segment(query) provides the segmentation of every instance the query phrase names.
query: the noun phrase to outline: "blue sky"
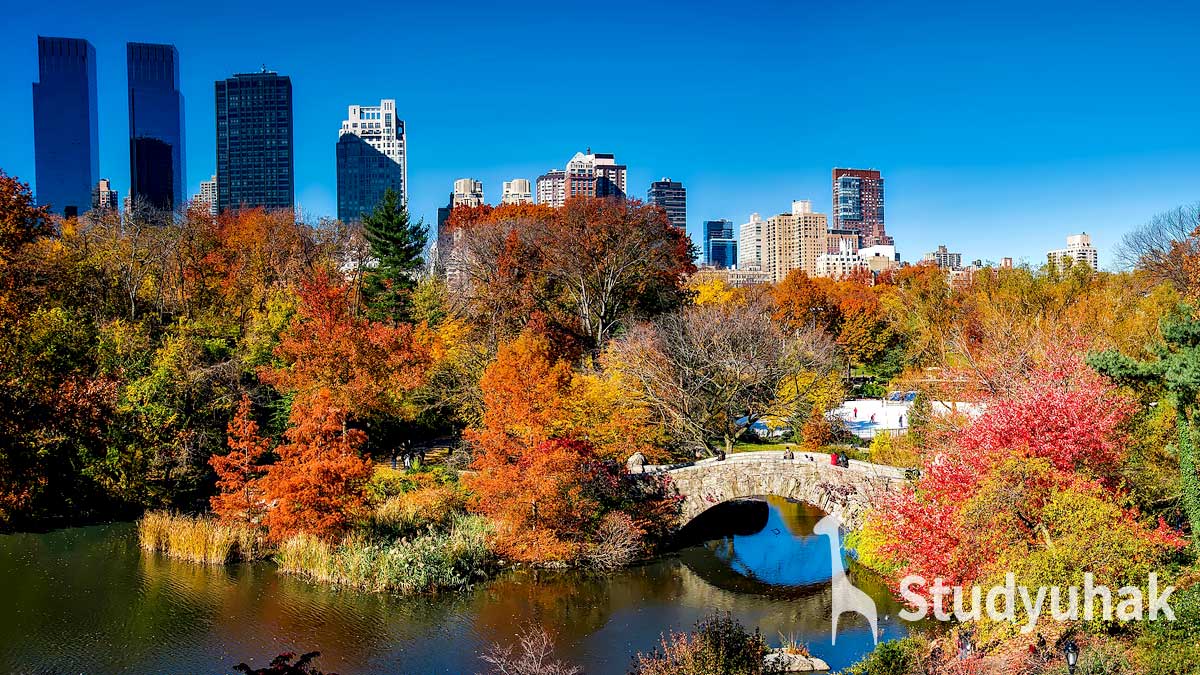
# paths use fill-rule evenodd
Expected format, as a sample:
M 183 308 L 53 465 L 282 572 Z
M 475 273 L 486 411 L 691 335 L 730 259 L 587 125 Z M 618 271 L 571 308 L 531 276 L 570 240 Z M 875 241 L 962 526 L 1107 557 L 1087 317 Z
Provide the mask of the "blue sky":
M 629 166 L 629 192 L 642 198 L 650 181 L 667 175 L 687 185 L 689 230 L 695 239 L 704 220 L 786 212 L 792 199 L 811 198 L 816 209 L 829 213 L 831 167 L 879 168 L 886 178 L 887 226 L 905 259 L 917 259 L 941 242 L 971 258 L 1040 258 L 1072 232 L 1092 232 L 1105 267 L 1121 234 L 1158 211 L 1200 199 L 1200 49 L 1196 48 L 1200 9 L 1195 3 L 970 3 L 795 2 L 789 3 L 528 2 L 342 3 L 328 2 L 167 2 L 7 2 L 0 41 L 0 168 L 33 182 L 31 83 L 37 78 L 36 35 L 84 37 L 98 50 L 101 175 L 112 179 L 123 196 L 128 186 L 125 41 L 174 42 L 180 53 L 186 109 L 188 193 L 214 171 L 213 80 L 265 66 L 292 77 L 295 98 L 297 201 L 312 216 L 335 212 L 335 142 L 347 106 L 394 98 L 409 130 L 410 208 L 431 223 L 457 177 L 481 178 L 489 201 L 498 201 L 502 181 L 560 167 L 578 150 L 610 151 Z

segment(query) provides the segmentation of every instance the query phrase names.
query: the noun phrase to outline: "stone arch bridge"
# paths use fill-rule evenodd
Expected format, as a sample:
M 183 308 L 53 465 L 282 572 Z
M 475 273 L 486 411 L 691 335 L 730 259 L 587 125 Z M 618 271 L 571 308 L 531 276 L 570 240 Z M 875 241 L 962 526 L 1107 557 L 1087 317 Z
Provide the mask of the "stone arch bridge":
M 684 525 L 708 509 L 726 501 L 757 496 L 778 496 L 809 503 L 841 519 L 846 528 L 858 529 L 865 511 L 887 493 L 898 489 L 905 482 L 905 469 L 852 460 L 848 468 L 832 465 L 828 454 L 796 452 L 794 459 L 785 459 L 782 451 L 762 451 L 730 454 L 723 462 L 713 458 L 692 463 L 675 465 L 642 466 L 643 473 L 669 476 L 678 495 L 683 498 L 680 524 Z

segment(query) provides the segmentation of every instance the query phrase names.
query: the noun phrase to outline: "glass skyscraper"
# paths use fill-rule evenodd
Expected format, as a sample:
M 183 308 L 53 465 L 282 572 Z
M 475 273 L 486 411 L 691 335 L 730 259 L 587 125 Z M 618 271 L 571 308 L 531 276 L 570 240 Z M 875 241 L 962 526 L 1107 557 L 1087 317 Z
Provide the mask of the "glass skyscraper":
M 338 218 L 344 222 L 357 220 L 374 210 L 389 188 L 397 193 L 402 203 L 407 203 L 406 158 L 404 121 L 397 119 L 395 100 L 385 99 L 377 106 L 349 105 L 347 118 L 342 124 L 336 149 L 337 207 Z
M 728 269 L 736 266 L 738 254 L 738 240 L 734 238 L 732 221 L 726 220 L 704 221 L 705 256 L 708 264 L 718 269 Z
M 239 74 L 215 83 L 218 199 L 218 210 L 243 207 L 292 208 L 294 204 L 294 174 L 292 90 L 290 78 L 265 70 L 259 73 Z
M 127 54 L 131 197 L 159 209 L 170 210 L 183 203 L 186 184 L 184 146 L 184 121 L 183 98 L 179 88 L 178 53 L 174 45 L 127 43 Z
M 92 191 L 98 180 L 98 141 L 96 59 L 94 47 L 84 39 L 43 37 L 38 36 L 39 81 L 32 84 L 33 96 L 36 200 L 42 205 L 51 205 L 56 213 L 69 216 L 81 214 L 89 209 L 92 201 Z

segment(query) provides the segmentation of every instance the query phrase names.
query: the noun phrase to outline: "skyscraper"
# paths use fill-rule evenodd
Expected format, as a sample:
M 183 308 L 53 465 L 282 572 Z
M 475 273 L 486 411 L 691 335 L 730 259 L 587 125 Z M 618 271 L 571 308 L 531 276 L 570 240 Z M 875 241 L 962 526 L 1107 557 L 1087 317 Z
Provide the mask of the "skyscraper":
M 512 204 L 533 203 L 530 181 L 527 179 L 518 178 L 510 181 L 503 182 L 501 204 Z
M 752 213 L 748 222 L 740 225 L 738 256 L 738 270 L 763 270 L 763 244 L 764 222 L 759 213 Z
M 817 257 L 826 252 L 827 220 L 825 214 L 813 213 L 810 200 L 795 200 L 791 212 L 770 217 L 765 224 L 763 240 L 763 265 L 773 284 L 782 281 L 791 270 L 799 269 L 813 277 L 817 271 Z
M 733 223 L 728 219 L 704 221 L 704 243 L 706 263 L 718 269 L 727 269 L 736 266 L 738 253 L 737 242 L 733 235 Z
M 554 169 L 538 177 L 536 181 L 536 203 L 556 207 L 561 207 L 565 201 L 565 190 L 566 172 L 560 169 Z
M 32 84 L 33 95 L 36 200 L 40 205 L 52 205 L 54 212 L 69 216 L 77 215 L 87 210 L 98 179 L 98 139 L 96 65 L 95 49 L 84 39 L 43 37 L 38 36 L 39 81 Z
M 686 230 L 686 189 L 681 182 L 673 181 L 669 178 L 664 178 L 659 181 L 652 182 L 647 194 L 647 203 L 663 207 L 672 225 L 682 230 Z
M 243 207 L 292 208 L 294 204 L 294 173 L 292 92 L 290 78 L 264 70 L 258 73 L 240 74 L 215 83 L 217 148 L 218 210 Z
M 371 212 L 390 188 L 398 193 L 403 203 L 407 203 L 407 184 L 406 139 L 404 122 L 396 118 L 396 101 L 391 99 L 383 99 L 378 106 L 349 105 L 347 118 L 342 124 L 337 145 L 337 184 L 338 218 L 344 222 L 358 219 L 364 214 Z
M 893 239 L 886 234 L 884 220 L 884 182 L 879 171 L 854 169 L 834 168 L 832 172 L 833 200 L 833 230 L 855 229 L 859 232 L 861 247 L 895 244 Z
M 178 53 L 174 45 L 127 43 L 128 104 L 129 108 L 130 196 L 153 207 L 170 211 L 183 202 L 186 183 L 184 143 L 184 117 L 183 98 L 179 88 L 179 72 Z

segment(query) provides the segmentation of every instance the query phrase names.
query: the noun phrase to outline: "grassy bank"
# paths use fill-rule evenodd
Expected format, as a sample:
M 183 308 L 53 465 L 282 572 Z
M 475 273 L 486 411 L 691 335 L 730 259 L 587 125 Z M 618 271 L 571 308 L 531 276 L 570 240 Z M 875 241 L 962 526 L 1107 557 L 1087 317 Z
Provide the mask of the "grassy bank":
M 262 532 L 256 528 L 222 523 L 211 517 L 183 515 L 160 511 L 147 512 L 138 525 L 139 543 L 144 550 L 162 553 L 170 557 L 191 562 L 217 565 L 265 558 L 270 552 Z
M 460 588 L 487 577 L 492 570 L 494 560 L 487 543 L 489 528 L 483 517 L 456 514 L 442 529 L 429 528 L 422 534 L 410 537 L 385 537 L 356 533 L 335 544 L 304 534 L 294 536 L 277 547 L 269 547 L 260 529 L 226 525 L 210 517 L 181 515 L 164 512 L 148 512 L 138 524 L 139 543 L 143 549 L 190 562 L 217 565 L 273 557 L 281 572 L 298 576 L 311 581 L 370 592 L 409 594 Z
M 458 515 L 443 531 L 433 530 L 410 539 L 373 540 L 361 535 L 353 535 L 335 545 L 302 533 L 282 543 L 276 558 L 281 571 L 317 582 L 372 592 L 399 593 L 417 593 L 459 588 L 486 577 L 492 567 L 493 559 L 487 543 L 489 529 L 484 519 L 476 516 Z

